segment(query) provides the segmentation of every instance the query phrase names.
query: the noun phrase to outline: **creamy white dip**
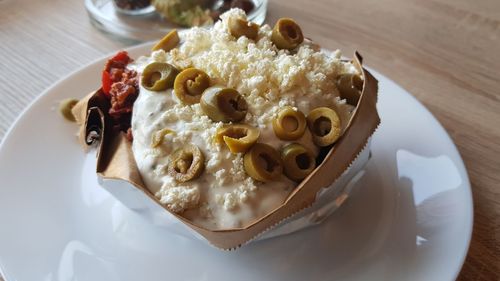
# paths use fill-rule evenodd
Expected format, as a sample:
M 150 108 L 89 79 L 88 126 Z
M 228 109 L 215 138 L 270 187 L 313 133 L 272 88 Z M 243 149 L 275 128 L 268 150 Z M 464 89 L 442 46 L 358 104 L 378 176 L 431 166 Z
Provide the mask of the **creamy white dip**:
M 213 141 L 216 132 L 223 124 L 209 119 L 203 112 L 199 104 L 184 105 L 173 94 L 171 89 L 159 92 L 151 92 L 141 86 L 139 96 L 134 105 L 132 118 L 133 152 L 141 175 L 148 188 L 170 211 L 178 213 L 200 226 L 210 229 L 223 229 L 246 226 L 281 205 L 297 184 L 284 176 L 278 181 L 266 183 L 256 182 L 245 173 L 242 154 L 232 154 L 225 145 Z M 294 52 L 279 50 L 271 43 L 271 28 L 267 25 L 261 26 L 257 42 L 244 37 L 236 39 L 228 32 L 227 22 L 230 17 L 246 18 L 242 10 L 233 9 L 221 16 L 222 20 L 209 29 L 193 28 L 179 34 L 182 44 L 169 52 L 155 51 L 148 57 L 140 57 L 131 67 L 141 72 L 150 62 L 167 62 L 182 70 L 188 67 L 196 67 L 206 72 L 211 77 L 211 85 L 220 85 L 237 89 L 245 98 L 249 106 L 247 116 L 242 122 L 259 128 L 261 133 L 259 141 L 279 149 L 287 143 L 275 137 L 271 122 L 281 108 L 291 105 L 306 114 L 316 107 L 325 106 L 335 108 L 345 126 L 353 108 L 340 99 L 334 81 L 338 75 L 346 73 L 357 73 L 353 64 L 340 61 L 340 52 L 325 53 L 309 42 L 305 42 Z M 199 178 L 185 183 L 178 183 L 166 172 L 170 153 L 188 143 L 196 144 L 205 156 L 205 170 Z M 155 148 L 150 147 L 153 133 L 165 128 L 176 132 L 165 136 L 161 145 Z M 307 129 L 305 135 L 297 141 L 317 153 L 318 149 L 313 145 L 310 133 Z

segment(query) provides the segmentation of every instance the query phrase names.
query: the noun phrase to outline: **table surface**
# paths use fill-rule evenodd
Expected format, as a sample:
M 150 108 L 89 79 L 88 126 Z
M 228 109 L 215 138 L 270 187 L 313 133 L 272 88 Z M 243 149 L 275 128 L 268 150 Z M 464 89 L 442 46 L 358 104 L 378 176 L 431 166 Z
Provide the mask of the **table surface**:
M 458 280 L 500 280 L 500 129 L 500 53 L 500 0 L 377 0 L 360 0 L 356 1 L 324 0 L 307 1 L 307 8 L 304 0 L 270 0 L 267 21 L 272 22 L 284 15 L 295 18 L 301 25 L 305 34 L 319 42 L 323 46 L 330 49 L 340 48 L 347 55 L 358 49 L 364 55 L 366 63 L 394 80 L 410 92 L 426 106 L 444 126 L 458 147 L 470 175 L 475 208 L 473 237 L 468 255 Z M 0 0 L 0 141 L 5 136 L 6 131 L 26 106 L 45 89 L 62 77 L 82 66 L 106 54 L 133 44 L 129 41 L 118 41 L 96 30 L 90 23 L 81 0 L 47 0 L 43 1 L 13 0 Z

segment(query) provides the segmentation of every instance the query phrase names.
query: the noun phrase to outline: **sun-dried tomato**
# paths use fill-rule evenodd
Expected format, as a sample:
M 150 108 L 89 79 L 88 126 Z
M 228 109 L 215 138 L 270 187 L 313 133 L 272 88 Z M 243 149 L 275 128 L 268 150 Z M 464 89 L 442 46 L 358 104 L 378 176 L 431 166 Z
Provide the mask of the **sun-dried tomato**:
M 115 56 L 111 58 L 112 61 L 119 62 L 123 62 L 124 64 L 128 64 L 131 60 L 126 51 L 119 51 Z
M 117 129 L 125 132 L 129 135 L 132 135 L 129 132 L 131 120 L 131 116 L 133 105 L 139 93 L 138 78 L 137 72 L 126 68 L 127 66 L 132 60 L 125 51 L 121 51 L 106 62 L 102 75 L 102 91 L 109 97 L 110 105 L 109 113 L 113 120 L 113 126 Z
M 113 83 L 110 91 L 111 99 L 111 105 L 110 114 L 114 114 L 117 112 L 131 112 L 133 104 L 138 95 L 138 91 L 134 81 L 130 80 L 136 80 L 136 75 L 130 78 L 126 78 L 122 81 Z

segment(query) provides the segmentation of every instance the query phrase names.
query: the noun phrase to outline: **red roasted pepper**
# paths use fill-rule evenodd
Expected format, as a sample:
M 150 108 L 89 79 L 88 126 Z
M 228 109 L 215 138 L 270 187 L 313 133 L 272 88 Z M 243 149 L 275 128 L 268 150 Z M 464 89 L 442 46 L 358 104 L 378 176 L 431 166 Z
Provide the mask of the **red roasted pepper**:
M 110 75 L 106 70 L 103 70 L 102 73 L 102 89 L 103 93 L 107 96 L 109 96 L 109 91 L 110 93 L 112 83 Z

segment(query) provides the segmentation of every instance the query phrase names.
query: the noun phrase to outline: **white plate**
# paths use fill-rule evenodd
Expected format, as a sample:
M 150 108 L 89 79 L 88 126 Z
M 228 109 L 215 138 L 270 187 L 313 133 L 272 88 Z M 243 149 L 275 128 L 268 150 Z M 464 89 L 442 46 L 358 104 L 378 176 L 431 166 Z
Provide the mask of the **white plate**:
M 465 168 L 455 146 L 443 128 L 429 112 L 407 92 L 380 74 L 373 72 L 380 82 L 379 112 L 383 121 L 372 141 L 373 159 L 368 163 L 366 174 L 356 186 L 351 199 L 322 225 L 287 236 L 255 243 L 233 252 L 220 251 L 195 240 L 186 239 L 150 225 L 137 214 L 128 210 L 97 185 L 93 169 L 95 159 L 85 155 L 77 143 L 75 125 L 63 120 L 56 111 L 58 101 L 67 97 L 81 97 L 98 87 L 104 58 L 70 75 L 45 92 L 23 113 L 9 132 L 0 149 L 0 266 L 7 281 L 74 280 L 121 280 L 288 280 L 455 280 L 464 260 L 471 236 L 473 212 L 470 185 Z M 149 45 L 144 45 L 129 49 L 133 58 L 148 53 Z

